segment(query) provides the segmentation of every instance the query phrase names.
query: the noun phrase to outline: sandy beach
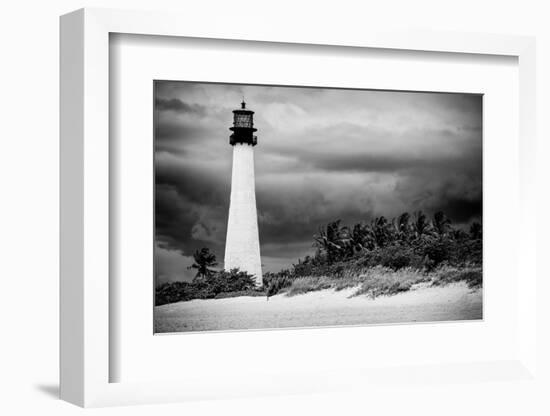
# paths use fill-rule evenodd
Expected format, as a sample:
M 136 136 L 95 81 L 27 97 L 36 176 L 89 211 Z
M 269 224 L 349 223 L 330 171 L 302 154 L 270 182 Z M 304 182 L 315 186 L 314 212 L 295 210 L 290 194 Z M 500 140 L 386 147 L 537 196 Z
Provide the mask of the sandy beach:
M 155 307 L 155 333 L 162 333 L 200 331 L 260 329 L 344 325 L 361 325 L 391 323 L 466 320 L 482 319 L 482 289 L 472 290 L 463 282 L 441 287 L 416 286 L 413 290 L 389 297 L 379 297 L 373 300 L 365 296 L 349 297 L 356 289 L 349 289 L 340 291 L 324 290 L 291 297 L 281 294 L 271 297 L 268 302 L 265 297 L 240 297 L 221 299 L 195 300 L 164 305 Z

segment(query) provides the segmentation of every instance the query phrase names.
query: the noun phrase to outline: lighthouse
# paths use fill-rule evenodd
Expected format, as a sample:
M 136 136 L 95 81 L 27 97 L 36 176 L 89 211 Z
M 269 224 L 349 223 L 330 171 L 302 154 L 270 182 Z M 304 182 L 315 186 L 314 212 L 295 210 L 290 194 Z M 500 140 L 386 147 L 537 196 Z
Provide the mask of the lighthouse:
M 257 136 L 253 135 L 257 131 L 253 123 L 253 116 L 254 112 L 246 108 L 246 104 L 243 100 L 239 109 L 233 110 L 233 126 L 229 129 L 232 131 L 229 142 L 233 149 L 231 191 L 225 250 L 224 267 L 226 271 L 237 268 L 254 276 L 257 286 L 262 285 L 262 277 L 257 214 L 255 192 L 254 157 L 254 148 L 257 144 Z

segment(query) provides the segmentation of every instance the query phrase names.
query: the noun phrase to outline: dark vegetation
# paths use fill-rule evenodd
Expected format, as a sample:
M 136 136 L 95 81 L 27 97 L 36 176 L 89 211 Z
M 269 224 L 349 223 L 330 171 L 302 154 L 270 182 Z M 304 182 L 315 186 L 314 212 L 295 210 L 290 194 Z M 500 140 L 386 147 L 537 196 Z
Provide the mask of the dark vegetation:
M 359 287 L 354 294 L 372 296 L 389 295 L 409 290 L 414 284 L 423 283 L 442 285 L 463 281 L 473 288 L 481 287 L 482 283 L 482 224 L 473 223 L 468 232 L 452 226 L 451 221 L 440 211 L 430 218 L 420 211 L 412 215 L 404 213 L 390 221 L 381 216 L 368 223 L 358 223 L 351 227 L 343 225 L 339 219 L 320 228 L 314 238 L 315 254 L 301 259 L 290 268 L 276 273 L 265 273 L 263 277 L 263 287 L 255 289 L 253 277 L 236 269 L 229 272 L 211 270 L 217 265 L 215 256 L 206 248 L 196 252 L 194 256 L 195 262 L 191 267 L 198 270 L 194 281 L 168 283 L 156 288 L 156 305 L 186 300 L 227 297 L 243 295 L 273 295 L 284 291 L 290 296 L 328 288 L 339 290 L 350 287 Z
M 253 276 L 235 269 L 229 271 L 216 271 L 210 268 L 217 265 L 215 255 L 211 253 L 208 248 L 204 248 L 194 253 L 194 264 L 189 268 L 197 269 L 197 273 L 192 282 L 176 282 L 166 283 L 156 288 L 155 303 L 157 306 L 170 303 L 195 299 L 207 299 L 249 295 L 259 294 L 257 295 L 264 295 L 264 293 L 256 289 L 255 282 Z
M 361 286 L 355 294 L 367 294 L 374 296 L 393 294 L 408 290 L 416 283 L 429 282 L 435 285 L 441 285 L 459 281 L 466 281 L 470 287 L 480 287 L 482 280 L 482 225 L 474 221 L 468 232 L 453 227 L 450 220 L 441 212 L 437 212 L 431 219 L 421 212 L 417 212 L 412 216 L 407 212 L 389 221 L 384 216 L 376 218 L 369 223 L 358 223 L 351 227 L 344 225 L 338 220 L 320 228 L 314 238 L 315 254 L 301 259 L 290 269 L 264 275 L 264 283 L 270 296 L 285 290 L 288 295 L 329 288 L 340 289 Z

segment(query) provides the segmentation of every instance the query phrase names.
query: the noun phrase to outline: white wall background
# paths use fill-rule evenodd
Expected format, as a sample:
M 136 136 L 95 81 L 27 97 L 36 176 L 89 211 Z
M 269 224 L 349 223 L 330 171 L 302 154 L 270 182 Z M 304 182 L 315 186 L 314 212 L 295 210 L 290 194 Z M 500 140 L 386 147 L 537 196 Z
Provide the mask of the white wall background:
M 373 25 L 405 28 L 414 27 L 447 30 L 534 35 L 538 36 L 538 86 L 539 176 L 548 178 L 550 170 L 548 162 L 550 130 L 546 121 L 550 112 L 550 29 L 545 1 L 517 0 L 406 1 L 359 1 L 237 0 L 233 1 L 105 0 L 73 1 L 63 0 L 3 2 L 0 14 L 1 89 L 0 110 L 0 171 L 2 198 L 0 206 L 0 274 L 2 281 L 0 300 L 2 339 L 0 346 L 0 413 L 8 415 L 27 414 L 75 414 L 83 410 L 57 400 L 58 336 L 58 45 L 58 16 L 81 7 L 105 7 L 173 10 L 206 15 L 217 13 L 237 22 L 244 10 L 249 16 L 267 14 L 281 23 L 281 31 L 287 25 L 324 25 L 327 31 L 336 31 L 343 27 Z M 521 386 L 499 383 L 480 386 L 445 385 L 403 390 L 388 387 L 387 392 L 373 397 L 367 390 L 362 397 L 339 394 L 310 397 L 292 397 L 216 402 L 93 410 L 99 414 L 137 415 L 155 413 L 198 415 L 208 414 L 269 415 L 309 413 L 313 414 L 435 414 L 458 415 L 472 414 L 529 415 L 548 414 L 550 405 L 542 399 L 545 392 L 533 390 L 529 385 Z M 549 182 L 540 180 L 540 214 L 550 212 Z M 539 252 L 546 253 L 550 247 L 543 237 L 550 234 L 550 225 L 540 215 Z M 550 351 L 549 334 L 541 333 L 546 351 Z M 537 289 L 550 294 L 550 284 Z M 548 313 L 549 307 L 541 304 L 541 311 Z M 542 357 L 543 365 L 548 366 L 548 358 Z

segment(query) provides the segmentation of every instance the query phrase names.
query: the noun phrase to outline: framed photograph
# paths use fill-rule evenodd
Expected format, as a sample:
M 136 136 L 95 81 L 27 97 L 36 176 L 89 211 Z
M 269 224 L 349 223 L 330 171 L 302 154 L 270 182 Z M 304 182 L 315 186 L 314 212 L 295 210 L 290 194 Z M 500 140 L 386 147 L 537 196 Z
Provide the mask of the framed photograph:
M 521 381 L 535 378 L 536 320 L 533 217 L 524 214 L 533 210 L 534 128 L 534 42 L 531 38 L 469 34 L 384 33 L 366 31 L 359 37 L 313 30 L 307 36 L 266 23 L 235 35 L 229 23 L 212 25 L 186 17 L 165 14 L 86 9 L 61 17 L 61 397 L 81 407 L 332 391 L 391 383 L 411 384 L 437 382 Z M 510 218 L 518 218 L 519 226 L 501 233 Z
M 155 286 L 154 332 L 164 333 L 472 320 L 482 319 L 482 99 L 482 94 L 415 92 L 228 84 L 156 80 L 154 86 L 155 245 L 154 250 Z

